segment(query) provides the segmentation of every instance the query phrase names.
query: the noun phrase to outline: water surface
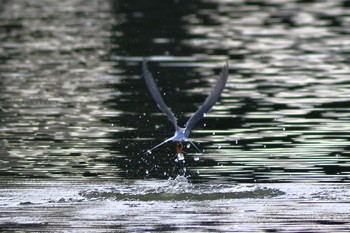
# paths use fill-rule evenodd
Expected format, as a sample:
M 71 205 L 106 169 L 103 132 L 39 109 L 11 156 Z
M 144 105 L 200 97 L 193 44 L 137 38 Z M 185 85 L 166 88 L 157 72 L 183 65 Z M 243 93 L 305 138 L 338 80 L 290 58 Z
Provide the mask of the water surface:
M 160 1 L 98 1 L 64 0 L 59 2 L 26 0 L 2 1 L 0 8 L 0 140 L 1 209 L 1 226 L 7 229 L 29 227 L 34 231 L 57 227 L 57 231 L 73 227 L 85 232 L 99 228 L 126 231 L 236 231 L 258 232 L 274 230 L 324 232 L 348 230 L 348 209 L 346 192 L 350 174 L 349 160 L 350 81 L 349 54 L 350 48 L 349 1 L 219 1 L 196 0 L 191 2 L 170 0 Z M 141 74 L 141 62 L 144 57 L 149 60 L 149 67 L 154 75 L 167 103 L 183 125 L 203 102 L 213 86 L 225 61 L 229 63 L 230 77 L 220 100 L 206 117 L 195 126 L 190 138 L 204 151 L 197 154 L 193 147 L 185 148 L 186 181 L 180 193 L 171 192 L 169 177 L 174 179 L 184 167 L 176 161 L 174 145 L 170 143 L 149 154 L 143 152 L 174 134 L 172 125 L 159 110 L 149 94 Z M 100 215 L 102 209 L 107 212 L 95 221 L 92 216 Z M 151 221 L 148 212 L 155 206 Z M 6 216 L 23 216 L 14 219 Z M 34 211 L 33 218 L 27 216 Z
M 0 206 L 2 210 L 0 216 L 0 229 L 5 230 L 13 230 L 31 232 L 44 231 L 48 230 L 82 232 L 148 232 L 152 231 L 164 232 L 264 232 L 348 232 L 350 225 L 348 220 L 350 216 L 349 209 L 350 188 L 348 184 L 313 184 L 297 183 L 292 186 L 288 184 L 246 184 L 216 183 L 197 185 L 189 184 L 184 178 L 167 181 L 151 180 L 135 181 L 129 180 L 125 181 L 107 180 L 93 179 L 86 180 L 44 179 L 19 180 L 14 184 L 12 179 L 3 179 L 0 186 L 7 189 L 0 192 Z

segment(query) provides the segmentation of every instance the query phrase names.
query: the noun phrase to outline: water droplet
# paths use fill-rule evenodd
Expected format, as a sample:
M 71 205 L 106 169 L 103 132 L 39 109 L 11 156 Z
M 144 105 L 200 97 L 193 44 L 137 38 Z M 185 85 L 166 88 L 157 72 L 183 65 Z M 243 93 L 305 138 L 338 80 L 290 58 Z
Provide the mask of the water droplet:
M 193 157 L 194 162 L 195 161 L 199 161 L 199 157 Z
M 203 117 L 206 117 L 207 114 L 205 113 L 203 113 Z
M 215 132 L 213 132 L 212 135 L 215 135 Z
M 238 140 L 236 140 L 235 143 L 238 144 Z
M 184 158 L 184 154 L 182 153 L 178 153 L 177 155 L 177 159 L 178 161 L 182 161 L 186 158 Z
M 149 173 L 149 171 L 147 170 L 145 170 L 145 174 L 148 175 Z
M 285 131 L 287 129 L 284 128 L 281 130 Z
M 266 145 L 263 145 L 264 148 L 266 148 Z
M 185 146 L 188 148 L 190 148 L 190 143 L 189 143 Z
M 221 149 L 221 145 L 219 144 L 217 148 L 220 149 Z
M 152 154 L 152 151 L 151 150 L 147 150 L 148 155 L 149 154 Z
M 111 126 L 113 127 L 114 125 L 112 122 Z
M 203 126 L 206 127 L 206 123 L 204 123 Z
M 163 96 L 167 95 L 165 94 L 167 93 L 163 93 Z
M 338 157 L 342 156 L 339 154 L 334 155 L 337 157 Z

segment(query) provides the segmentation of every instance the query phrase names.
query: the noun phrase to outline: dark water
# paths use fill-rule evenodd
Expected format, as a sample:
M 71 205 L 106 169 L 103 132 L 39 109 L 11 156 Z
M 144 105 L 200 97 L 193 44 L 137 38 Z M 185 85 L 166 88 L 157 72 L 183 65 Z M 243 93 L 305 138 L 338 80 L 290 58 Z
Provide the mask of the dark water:
M 203 102 L 213 86 L 225 61 L 229 62 L 230 78 L 220 100 L 206 117 L 195 126 L 190 138 L 205 152 L 198 154 L 193 147 L 186 148 L 186 173 L 190 182 L 214 182 L 222 192 L 221 182 L 263 183 L 268 182 L 324 182 L 327 190 L 333 190 L 333 183 L 348 183 L 350 178 L 350 124 L 350 1 L 305 1 L 301 0 L 227 1 L 137 0 L 101 1 L 64 0 L 60 1 L 2 0 L 0 6 L 0 175 L 7 180 L 2 186 L 1 197 L 9 197 L 12 184 L 23 178 L 47 178 L 48 183 L 39 183 L 44 190 L 58 179 L 65 179 L 64 187 L 77 185 L 75 194 L 82 198 L 93 199 L 94 187 L 85 188 L 91 179 L 93 186 L 100 180 L 112 179 L 114 183 L 122 185 L 122 180 L 157 178 L 159 186 L 166 179 L 176 176 L 182 167 L 175 160 L 175 145 L 169 143 L 148 155 L 143 152 L 172 135 L 174 130 L 170 122 L 158 109 L 149 94 L 141 75 L 141 61 L 145 57 L 164 95 L 165 101 L 175 113 L 182 125 Z M 182 203 L 183 199 L 194 198 L 194 206 L 214 197 L 220 202 L 226 200 L 223 196 L 207 196 L 210 186 L 196 186 L 175 200 Z M 173 200 L 166 195 L 162 200 L 151 196 L 161 214 L 163 202 Z M 30 181 L 21 184 L 28 200 L 33 195 Z M 278 199 L 271 198 L 271 203 L 255 202 L 263 205 L 270 204 L 279 208 Z M 239 230 L 258 231 L 265 228 L 244 227 Z M 112 191 L 112 197 L 118 198 L 122 191 L 118 189 Z M 340 213 L 332 212 L 325 220 L 335 218 Z M 211 214 L 204 222 L 208 223 L 215 213 L 214 205 Z M 106 192 L 102 189 L 96 195 L 103 198 Z M 311 223 L 317 225 L 325 223 L 318 219 Z M 22 203 L 16 199 L 8 205 Z M 169 232 L 184 228 L 167 228 Z M 303 214 L 302 203 L 297 209 Z M 334 203 L 325 201 L 327 208 Z M 20 218 L 15 224 L 24 224 Z M 305 224 L 302 230 L 311 230 Z M 73 198 L 73 207 L 78 202 Z M 137 226 L 128 230 L 137 231 Z M 308 201 L 314 201 L 312 194 Z M 199 219 L 196 226 L 202 226 Z M 10 222 L 3 219 L 2 224 Z M 334 227 L 338 231 L 345 229 Z M 126 221 L 119 224 L 130 224 Z

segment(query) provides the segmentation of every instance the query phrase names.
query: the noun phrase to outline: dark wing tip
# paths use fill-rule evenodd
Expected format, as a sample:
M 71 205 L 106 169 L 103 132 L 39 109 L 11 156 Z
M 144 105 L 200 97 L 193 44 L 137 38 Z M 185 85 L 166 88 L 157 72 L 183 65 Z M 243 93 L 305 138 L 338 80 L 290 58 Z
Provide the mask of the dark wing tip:
M 228 64 L 228 60 L 226 60 L 226 62 L 224 66 L 223 67 L 221 75 L 225 77 L 226 80 L 228 77 L 228 72 L 229 68 Z
M 167 115 L 169 120 L 172 122 L 176 130 L 178 128 L 177 124 L 177 120 L 174 114 L 168 107 L 165 103 L 160 92 L 152 75 L 147 66 L 147 61 L 144 57 L 142 64 L 143 76 L 150 93 L 153 98 L 159 109 Z
M 148 61 L 146 58 L 143 58 L 142 61 L 142 70 L 145 77 L 146 73 L 149 73 L 147 65 Z
M 188 137 L 192 128 L 204 115 L 206 113 L 213 107 L 220 97 L 226 84 L 229 75 L 228 70 L 228 62 L 227 60 L 225 65 L 224 65 L 220 74 L 220 76 L 211 92 L 202 105 L 187 122 L 186 125 L 186 136 Z

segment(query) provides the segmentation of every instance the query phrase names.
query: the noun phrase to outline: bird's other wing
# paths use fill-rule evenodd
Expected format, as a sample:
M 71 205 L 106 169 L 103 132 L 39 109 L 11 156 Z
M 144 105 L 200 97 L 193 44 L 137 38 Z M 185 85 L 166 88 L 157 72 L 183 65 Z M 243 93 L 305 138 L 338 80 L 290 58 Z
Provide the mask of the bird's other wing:
M 147 67 L 146 60 L 143 60 L 142 68 L 143 72 L 143 75 L 147 86 L 154 100 L 157 104 L 158 108 L 164 112 L 168 117 L 174 126 L 176 130 L 179 128 L 177 124 L 177 120 L 173 112 L 167 106 L 164 101 L 156 84 L 151 73 L 150 72 Z
M 206 113 L 210 110 L 219 98 L 224 88 L 228 78 L 228 63 L 226 62 L 227 63 L 223 66 L 222 71 L 218 80 L 215 86 L 203 104 L 186 123 L 185 132 L 186 137 L 188 137 L 193 127 L 204 115 Z

